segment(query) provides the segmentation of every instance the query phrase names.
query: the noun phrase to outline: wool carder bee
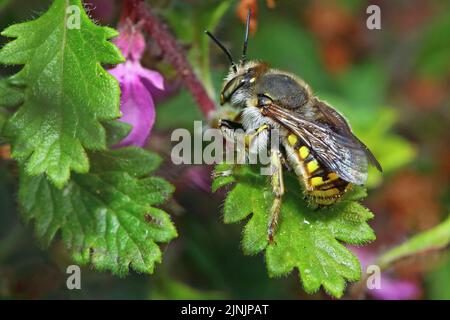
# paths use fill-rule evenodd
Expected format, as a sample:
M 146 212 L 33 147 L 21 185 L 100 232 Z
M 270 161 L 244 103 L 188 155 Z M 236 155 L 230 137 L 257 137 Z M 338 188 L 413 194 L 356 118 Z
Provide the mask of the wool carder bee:
M 235 107 L 240 108 L 240 112 L 236 119 L 219 121 L 220 127 L 225 137 L 233 137 L 232 131 L 243 128 L 247 140 L 260 145 L 269 145 L 272 130 L 278 130 L 280 138 L 280 148 L 268 148 L 271 165 L 271 183 L 274 196 L 268 223 L 268 239 L 272 243 L 277 224 L 284 192 L 283 167 L 290 167 L 297 176 L 306 197 L 316 206 L 329 206 L 334 204 L 354 185 L 364 185 L 368 176 L 368 165 L 372 164 L 381 172 L 381 166 L 372 153 L 353 133 L 345 118 L 325 102 L 316 97 L 308 85 L 301 79 L 291 73 L 271 68 L 266 63 L 258 61 L 247 61 L 246 54 L 248 41 L 250 12 L 249 11 L 245 33 L 242 58 L 237 64 L 228 49 L 210 33 L 206 31 L 210 38 L 218 45 L 228 58 L 231 65 L 220 95 L 221 104 L 230 103 Z

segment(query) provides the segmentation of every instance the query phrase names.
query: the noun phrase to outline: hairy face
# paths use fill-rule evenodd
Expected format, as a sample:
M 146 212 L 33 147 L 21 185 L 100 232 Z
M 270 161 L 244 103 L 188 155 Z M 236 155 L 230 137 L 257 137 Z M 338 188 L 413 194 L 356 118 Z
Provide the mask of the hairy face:
M 260 75 L 268 70 L 267 64 L 256 61 L 250 61 L 235 67 L 236 69 L 232 68 L 231 67 L 229 73 L 225 79 L 223 88 L 221 92 L 221 104 L 229 102 L 236 106 L 244 107 L 247 100 L 251 99 L 254 95 L 254 87 L 256 81 Z

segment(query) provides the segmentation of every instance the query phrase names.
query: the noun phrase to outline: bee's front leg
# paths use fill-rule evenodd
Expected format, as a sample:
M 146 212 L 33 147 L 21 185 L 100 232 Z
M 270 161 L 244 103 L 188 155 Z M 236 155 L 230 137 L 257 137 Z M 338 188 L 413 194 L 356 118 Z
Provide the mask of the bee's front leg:
M 272 191 L 273 191 L 275 197 L 272 205 L 269 218 L 268 229 L 268 237 L 269 243 L 273 243 L 274 239 L 274 236 L 278 222 L 282 201 L 282 197 L 285 191 L 283 176 L 282 155 L 279 150 L 271 150 L 270 155 L 270 166 Z
M 241 164 L 245 163 L 245 159 L 246 155 L 250 150 L 253 145 L 253 143 L 259 135 L 263 132 L 267 131 L 270 128 L 266 125 L 263 125 L 256 130 L 249 133 L 245 132 L 241 124 L 240 123 L 228 120 L 224 120 L 220 119 L 219 122 L 219 127 L 226 141 L 233 143 L 237 148 L 238 153 L 238 157 L 230 170 L 219 172 L 214 173 L 212 178 L 228 176 L 231 175 L 236 164 Z
M 218 125 L 224 139 L 228 142 L 237 145 L 241 142 L 245 140 L 244 133 L 242 125 L 238 122 L 223 119 L 219 119 Z M 229 170 L 227 170 L 218 172 L 214 171 L 212 175 L 213 179 L 220 177 L 224 177 L 231 176 L 233 172 L 235 164 L 234 162 Z

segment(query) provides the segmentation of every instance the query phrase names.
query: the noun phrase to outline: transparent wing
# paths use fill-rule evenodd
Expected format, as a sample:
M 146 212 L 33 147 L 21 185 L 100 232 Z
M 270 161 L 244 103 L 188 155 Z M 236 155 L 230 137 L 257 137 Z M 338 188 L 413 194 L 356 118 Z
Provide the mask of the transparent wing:
M 337 130 L 330 126 L 319 123 L 313 123 L 294 111 L 283 108 L 271 103 L 270 105 L 263 107 L 263 114 L 270 117 L 297 135 L 302 142 L 311 149 L 315 157 L 324 165 L 331 170 L 335 172 L 344 180 L 354 184 L 360 185 L 365 183 L 367 179 L 368 164 L 372 157 L 375 159 L 365 145 L 354 136 L 346 123 L 348 129 Z
M 315 98 L 313 101 L 312 108 L 316 116 L 316 121 L 325 125 L 335 132 L 341 135 L 348 136 L 354 138 L 360 146 L 364 151 L 367 157 L 370 164 L 377 168 L 382 173 L 382 168 L 380 164 L 372 153 L 365 144 L 361 141 L 353 134 L 349 125 L 345 118 L 341 114 L 331 107 L 326 103 Z

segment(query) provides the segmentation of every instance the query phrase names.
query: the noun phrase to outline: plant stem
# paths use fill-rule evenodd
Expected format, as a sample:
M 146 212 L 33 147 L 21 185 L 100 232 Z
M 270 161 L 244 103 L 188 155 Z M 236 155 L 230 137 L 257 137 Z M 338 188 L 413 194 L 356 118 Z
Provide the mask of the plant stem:
M 377 258 L 376 263 L 383 270 L 390 268 L 394 263 L 400 260 L 413 255 L 425 252 L 437 250 L 448 247 L 450 240 L 450 217 L 445 221 L 431 229 L 415 236 L 402 244 L 391 249 Z
M 124 23 L 127 20 L 131 20 L 129 21 L 135 22 L 137 17 L 137 9 L 141 1 L 142 0 L 125 0 L 122 6 L 120 19 L 120 23 Z
M 143 22 L 144 29 L 148 34 L 159 46 L 164 56 L 175 69 L 180 76 L 184 85 L 191 93 L 203 114 L 208 118 L 209 114 L 216 109 L 215 104 L 208 94 L 207 91 L 195 74 L 193 69 L 188 60 L 185 52 L 170 32 L 167 27 L 151 10 L 147 4 L 142 1 L 137 1 L 140 3 L 136 4 L 136 11 Z M 128 0 L 131 2 L 136 2 L 136 0 Z
M 387 270 L 393 267 L 395 263 L 403 259 L 416 255 L 443 249 L 448 247 L 450 242 L 450 216 L 445 221 L 431 229 L 414 236 L 412 238 L 382 254 L 371 264 L 378 265 L 381 270 Z M 366 288 L 366 281 L 368 277 L 368 274 L 364 273 L 359 282 L 354 284 L 350 291 L 350 297 L 358 299 L 362 299 L 364 296 Z

